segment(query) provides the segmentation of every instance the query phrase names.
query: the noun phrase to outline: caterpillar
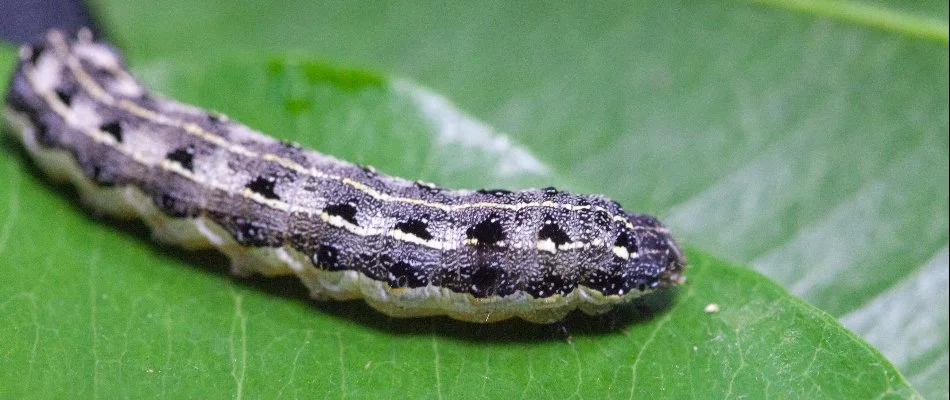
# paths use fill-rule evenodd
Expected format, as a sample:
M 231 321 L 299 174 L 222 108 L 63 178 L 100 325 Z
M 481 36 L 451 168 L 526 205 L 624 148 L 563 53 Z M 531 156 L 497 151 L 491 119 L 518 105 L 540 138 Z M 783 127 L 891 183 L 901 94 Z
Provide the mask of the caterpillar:
M 5 98 L 4 114 L 33 161 L 52 179 L 72 182 L 84 203 L 96 211 L 122 218 L 140 218 L 150 227 L 156 240 L 193 249 L 214 247 L 230 258 L 233 274 L 296 275 L 316 299 L 338 300 L 363 299 L 372 307 L 394 318 L 445 315 L 456 319 L 484 323 L 516 317 L 535 323 L 555 322 L 576 308 L 594 316 L 652 291 L 682 283 L 686 259 L 667 229 L 653 216 L 626 212 L 620 205 L 601 195 L 578 195 L 552 188 L 522 190 L 451 190 L 422 182 L 393 177 L 261 134 L 222 115 L 173 101 L 150 92 L 130 74 L 118 51 L 83 29 L 74 35 L 54 30 L 38 41 L 23 46 Z

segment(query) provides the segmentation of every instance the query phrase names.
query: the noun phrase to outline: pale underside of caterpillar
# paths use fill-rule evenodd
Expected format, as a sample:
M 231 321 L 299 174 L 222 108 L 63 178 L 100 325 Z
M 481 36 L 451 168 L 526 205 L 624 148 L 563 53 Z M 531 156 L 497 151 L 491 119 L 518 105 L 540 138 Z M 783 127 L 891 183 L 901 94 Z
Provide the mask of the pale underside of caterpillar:
M 297 275 L 316 299 L 363 299 L 385 314 L 400 317 L 443 315 L 474 322 L 489 322 L 515 317 L 538 323 L 558 321 L 574 308 L 596 315 L 649 292 L 683 282 L 684 257 L 666 228 L 651 216 L 626 212 L 616 203 L 600 195 L 576 195 L 551 188 L 513 192 L 502 190 L 461 191 L 392 177 L 266 136 L 216 113 L 177 103 L 150 93 L 128 73 L 120 56 L 107 44 L 94 40 L 86 30 L 74 36 L 51 30 L 42 41 L 22 47 L 6 99 L 5 114 L 34 161 L 52 178 L 73 182 L 86 205 L 113 216 L 144 219 L 158 240 L 190 248 L 214 247 L 230 257 L 235 274 Z

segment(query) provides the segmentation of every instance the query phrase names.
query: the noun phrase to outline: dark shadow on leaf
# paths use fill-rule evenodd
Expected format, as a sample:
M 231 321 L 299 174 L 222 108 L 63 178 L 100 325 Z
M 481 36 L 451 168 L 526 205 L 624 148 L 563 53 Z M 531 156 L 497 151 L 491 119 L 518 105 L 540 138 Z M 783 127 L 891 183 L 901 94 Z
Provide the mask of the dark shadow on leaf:
M 252 288 L 273 296 L 311 305 L 315 313 L 332 318 L 354 322 L 381 333 L 396 335 L 434 335 L 472 342 L 517 342 L 522 343 L 556 341 L 568 342 L 573 337 L 623 334 L 625 328 L 631 325 L 647 323 L 669 311 L 677 295 L 677 289 L 661 291 L 645 297 L 600 316 L 590 316 L 578 311 L 571 312 L 563 321 L 552 324 L 537 324 L 518 319 L 513 319 L 487 324 L 480 324 L 454 320 L 446 317 L 391 318 L 373 309 L 364 302 L 358 300 L 338 302 L 313 300 L 304 286 L 294 276 L 266 277 L 257 275 L 249 277 L 235 277 L 229 273 L 229 260 L 221 253 L 214 250 L 188 250 L 154 241 L 149 228 L 141 220 L 123 220 L 95 214 L 80 204 L 76 190 L 71 184 L 52 182 L 32 161 L 23 147 L 6 131 L 0 139 L 0 151 L 20 160 L 34 177 L 48 190 L 63 198 L 68 198 L 90 221 L 107 224 L 129 237 L 142 242 L 158 256 L 165 257 L 232 281 L 237 285 Z

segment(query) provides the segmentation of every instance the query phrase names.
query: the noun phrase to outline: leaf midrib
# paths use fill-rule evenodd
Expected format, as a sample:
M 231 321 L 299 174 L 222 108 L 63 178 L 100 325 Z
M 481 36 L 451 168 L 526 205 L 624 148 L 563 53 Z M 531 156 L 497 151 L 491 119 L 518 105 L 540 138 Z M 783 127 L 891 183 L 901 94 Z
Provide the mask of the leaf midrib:
M 928 40 L 946 44 L 950 35 L 947 22 L 938 19 L 923 17 L 885 7 L 878 6 L 851 1 L 793 0 L 745 0 L 749 3 L 788 9 L 800 13 L 830 18 L 886 31 L 893 32 L 909 37 Z

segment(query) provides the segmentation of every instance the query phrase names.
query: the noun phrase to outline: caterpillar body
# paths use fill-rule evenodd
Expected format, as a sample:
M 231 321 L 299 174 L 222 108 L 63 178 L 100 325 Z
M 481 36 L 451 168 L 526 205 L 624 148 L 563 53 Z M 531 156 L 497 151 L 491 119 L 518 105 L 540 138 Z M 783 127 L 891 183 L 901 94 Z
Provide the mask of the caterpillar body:
M 51 30 L 44 39 L 20 48 L 19 61 L 7 92 L 4 112 L 31 157 L 51 178 L 73 182 L 87 205 L 113 216 L 144 219 L 158 240 L 190 248 L 214 247 L 230 257 L 235 274 L 297 275 L 316 299 L 361 299 L 387 315 L 399 317 L 442 315 L 473 322 L 490 322 L 515 317 L 538 323 L 558 321 L 575 308 L 594 315 L 649 292 L 682 282 L 685 258 L 666 228 L 652 216 L 625 212 L 620 205 L 601 195 L 577 195 L 551 188 L 519 191 L 493 190 L 448 190 L 429 184 L 392 177 L 266 136 L 223 116 L 169 100 L 149 92 L 128 73 L 118 51 L 84 31 L 74 36 Z

